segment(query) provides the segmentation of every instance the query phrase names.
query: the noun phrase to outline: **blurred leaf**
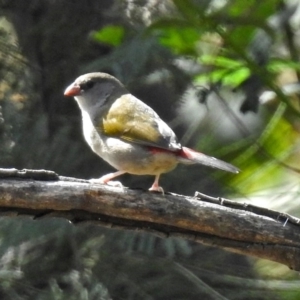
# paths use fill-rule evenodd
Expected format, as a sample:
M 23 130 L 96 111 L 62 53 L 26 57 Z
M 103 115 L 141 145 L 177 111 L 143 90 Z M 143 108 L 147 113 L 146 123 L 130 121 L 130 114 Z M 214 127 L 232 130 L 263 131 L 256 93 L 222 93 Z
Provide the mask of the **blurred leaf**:
M 209 2 L 202 1 L 201 4 L 202 4 L 201 6 L 199 2 L 198 5 L 191 0 L 173 0 L 174 5 L 175 5 L 178 10 L 178 11 L 185 19 L 190 21 L 192 23 L 196 24 L 200 24 L 200 16 L 204 15 L 205 12 L 208 6 Z
M 201 63 L 208 65 L 211 65 L 217 67 L 230 68 L 234 68 L 241 67 L 242 65 L 242 63 L 240 61 L 226 57 L 222 56 L 218 56 L 204 55 L 199 59 Z
M 237 26 L 232 29 L 228 34 L 229 34 L 231 39 L 237 41 L 238 41 L 239 46 L 242 48 L 247 48 L 251 42 L 255 33 L 257 29 L 257 27 L 249 25 L 243 26 Z
M 272 59 L 268 65 L 268 68 L 270 72 L 277 73 L 281 72 L 287 69 L 298 70 L 298 71 L 300 70 L 300 66 L 299 62 L 295 62 L 290 60 L 280 59 Z
M 214 83 L 221 82 L 225 85 L 229 85 L 230 86 L 235 87 L 241 84 L 245 79 L 249 77 L 250 71 L 248 67 L 243 63 L 237 60 L 234 60 L 226 57 L 220 56 L 214 57 L 209 55 L 205 55 L 199 59 L 202 64 L 211 66 L 214 68 L 211 72 L 199 75 L 195 77 L 195 82 L 201 84 L 207 82 Z
M 249 194 L 261 189 L 264 189 L 269 186 L 273 187 L 273 186 L 282 182 L 283 176 L 285 170 L 282 168 L 278 168 L 278 160 L 285 161 L 290 155 L 293 149 L 295 141 L 299 138 L 298 134 L 288 121 L 283 118 L 283 116 L 286 110 L 286 104 L 281 103 L 273 114 L 258 140 L 245 150 L 237 159 L 239 166 L 244 165 L 243 171 L 239 176 L 239 178 L 234 178 L 233 180 L 242 193 Z
M 229 5 L 228 5 L 226 10 L 230 16 L 234 17 L 235 16 L 249 17 L 253 20 L 264 20 L 268 17 L 277 12 L 278 6 L 281 1 L 279 0 L 260 1 L 254 0 L 244 1 L 236 0 L 234 1 L 229 1 Z
M 171 49 L 174 53 L 179 54 L 191 54 L 195 52 L 195 45 L 197 41 L 198 41 L 200 36 L 196 29 L 191 27 L 180 28 L 168 27 L 170 28 L 165 28 L 161 31 L 161 35 L 159 39 L 159 41 L 162 45 Z
M 219 69 L 206 74 L 202 74 L 198 76 L 195 77 L 195 83 L 201 84 L 209 82 L 210 83 L 215 83 L 222 82 L 222 84 L 233 87 L 236 87 L 240 85 L 245 79 L 249 77 L 250 73 L 249 69 L 247 68 L 239 68 L 235 70 L 233 70 Z
M 91 36 L 95 41 L 105 43 L 113 46 L 117 46 L 121 44 L 123 40 L 125 35 L 125 31 L 123 27 L 121 26 L 111 25 L 109 25 L 98 31 L 91 32 Z
M 158 36 L 158 40 L 160 44 L 170 49 L 173 53 L 178 54 L 184 55 L 188 54 L 192 55 L 196 55 L 196 43 L 200 40 L 201 32 L 196 28 L 188 23 L 188 22 L 176 19 L 172 19 L 168 20 L 158 21 L 151 26 L 148 31 L 149 32 Z

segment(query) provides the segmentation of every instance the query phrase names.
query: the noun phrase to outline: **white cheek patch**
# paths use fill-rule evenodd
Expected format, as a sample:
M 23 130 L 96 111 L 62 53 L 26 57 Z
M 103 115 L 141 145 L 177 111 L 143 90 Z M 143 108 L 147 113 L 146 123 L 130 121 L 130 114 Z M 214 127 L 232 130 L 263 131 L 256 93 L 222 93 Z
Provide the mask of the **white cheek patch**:
M 91 117 L 95 116 L 101 107 L 107 102 L 115 87 L 110 83 L 104 83 L 106 84 L 101 84 L 101 86 L 96 85 L 92 88 L 88 90 L 84 91 L 83 91 L 81 95 L 75 97 L 75 99 L 79 105 L 80 109 L 88 113 Z

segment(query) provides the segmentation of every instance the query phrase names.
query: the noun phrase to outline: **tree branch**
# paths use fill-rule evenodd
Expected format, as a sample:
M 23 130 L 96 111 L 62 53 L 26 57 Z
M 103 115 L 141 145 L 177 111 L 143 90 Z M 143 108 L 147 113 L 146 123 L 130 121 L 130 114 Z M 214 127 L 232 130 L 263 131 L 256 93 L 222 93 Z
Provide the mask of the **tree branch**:
M 62 177 L 50 171 L 38 170 L 30 170 L 0 169 L 0 215 L 12 216 L 25 215 L 32 216 L 36 219 L 47 217 L 63 217 L 74 223 L 90 222 L 108 227 L 149 231 L 162 237 L 176 236 L 213 246 L 217 246 L 234 252 L 272 260 L 286 265 L 295 270 L 300 270 L 300 220 L 286 214 L 267 209 L 219 198 L 215 198 L 199 193 L 194 197 L 190 197 L 168 193 L 163 195 L 146 191 L 112 187 L 90 183 L 89 181 Z

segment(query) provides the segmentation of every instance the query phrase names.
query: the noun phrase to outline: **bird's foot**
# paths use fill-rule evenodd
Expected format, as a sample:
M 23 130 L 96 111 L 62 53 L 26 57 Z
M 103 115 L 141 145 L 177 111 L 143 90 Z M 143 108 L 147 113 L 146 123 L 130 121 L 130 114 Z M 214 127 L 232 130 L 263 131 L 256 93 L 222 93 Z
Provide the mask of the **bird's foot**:
M 114 187 L 118 187 L 123 188 L 124 187 L 120 181 L 109 181 L 105 183 L 108 185 Z
M 159 174 L 155 176 L 155 178 L 154 182 L 150 188 L 149 187 L 149 191 L 153 191 L 162 193 L 163 195 L 164 193 L 164 192 L 163 188 L 159 186 L 159 180 L 160 174 Z
M 90 179 L 89 182 L 96 184 L 103 184 L 115 187 L 124 187 L 120 181 L 108 181 L 102 180 L 102 176 L 101 178 L 95 179 Z
M 149 189 L 149 191 L 153 191 L 162 193 L 163 195 L 164 193 L 164 189 L 160 186 L 153 184 Z
M 90 179 L 89 181 L 92 183 L 100 184 L 104 184 L 115 187 L 123 187 L 122 183 L 119 181 L 114 181 L 110 180 L 112 179 L 123 174 L 126 172 L 117 171 L 119 172 L 111 173 L 107 174 L 97 179 Z

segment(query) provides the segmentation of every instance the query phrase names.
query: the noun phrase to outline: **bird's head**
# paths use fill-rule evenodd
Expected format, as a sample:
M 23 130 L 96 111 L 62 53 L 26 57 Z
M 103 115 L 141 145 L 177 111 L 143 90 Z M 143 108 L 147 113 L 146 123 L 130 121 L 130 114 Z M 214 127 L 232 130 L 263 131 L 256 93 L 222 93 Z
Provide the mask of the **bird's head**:
M 103 106 L 109 102 L 114 102 L 112 101 L 124 93 L 128 93 L 122 83 L 114 77 L 108 74 L 104 73 L 88 73 L 77 78 L 72 84 L 68 86 L 64 93 L 65 96 L 70 96 L 76 98 L 74 99 L 78 102 L 80 109 L 89 112 L 99 107 Z

